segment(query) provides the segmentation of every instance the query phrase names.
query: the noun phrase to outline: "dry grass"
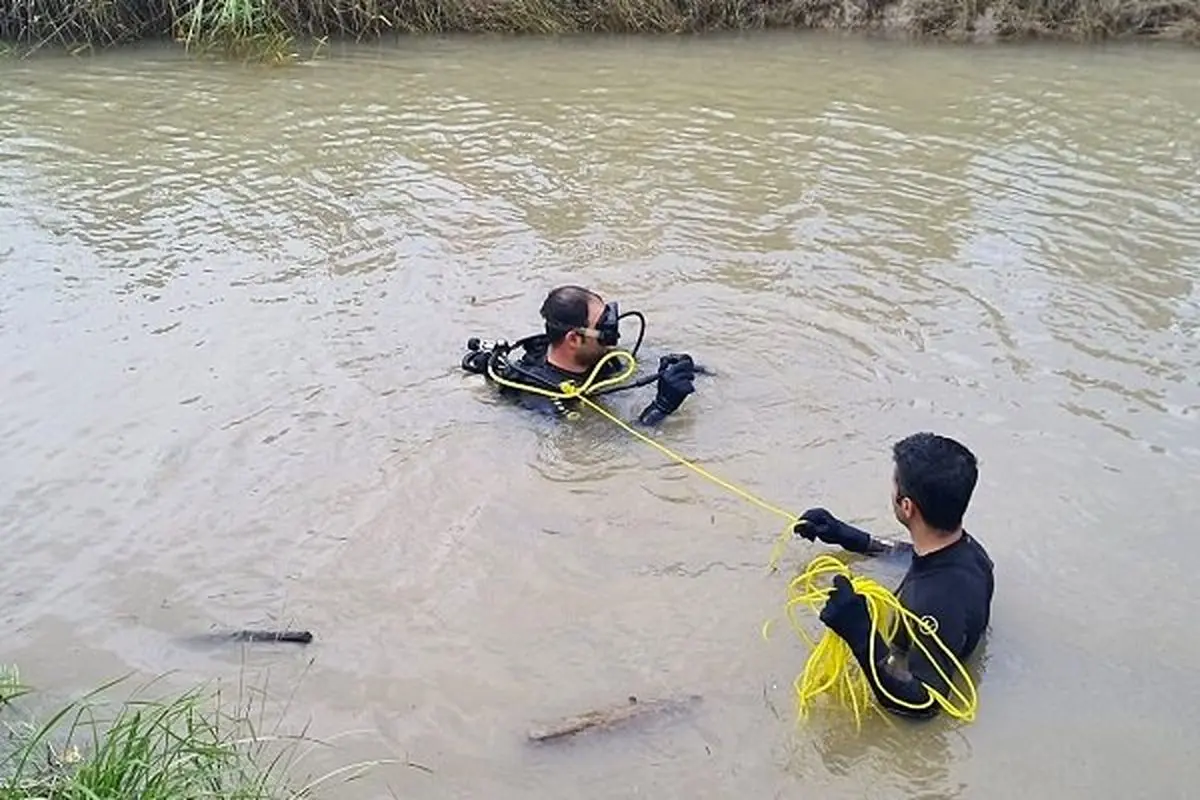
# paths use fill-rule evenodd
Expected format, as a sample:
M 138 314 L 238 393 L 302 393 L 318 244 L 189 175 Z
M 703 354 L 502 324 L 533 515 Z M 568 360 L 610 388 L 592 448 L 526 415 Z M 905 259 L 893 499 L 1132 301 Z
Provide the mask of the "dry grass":
M 957 39 L 1045 37 L 1096 39 L 1145 34 L 1200 42 L 1200 0 L 0 0 L 0 39 L 30 49 L 46 45 L 97 48 L 149 37 L 171 36 L 198 52 L 220 51 L 226 55 L 284 60 L 294 57 L 293 38 L 364 37 L 401 33 L 487 32 L 521 34 L 555 34 L 572 32 L 681 33 L 721 30 L 788 27 L 793 28 L 881 29 L 919 36 Z
M 1053 38 L 1089 41 L 1137 36 L 1153 36 L 1196 41 L 1195 34 L 1200 27 L 1200 3 L 1181 0 L 899 0 L 889 10 L 894 26 L 918 35 L 960 40 Z

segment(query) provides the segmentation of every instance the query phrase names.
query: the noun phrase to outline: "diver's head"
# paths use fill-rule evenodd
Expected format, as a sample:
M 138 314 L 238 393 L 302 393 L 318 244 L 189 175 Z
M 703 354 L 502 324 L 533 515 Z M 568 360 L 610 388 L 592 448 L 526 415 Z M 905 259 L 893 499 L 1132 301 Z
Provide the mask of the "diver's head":
M 924 528 L 942 536 L 952 536 L 958 533 L 978 478 L 977 459 L 965 446 L 950 438 L 924 432 L 911 435 L 893 444 L 894 471 L 892 504 L 896 519 L 911 532 L 916 527 Z
M 549 341 L 548 361 L 558 367 L 573 371 L 590 370 L 617 342 L 617 314 L 615 304 L 606 304 L 600 295 L 578 286 L 559 286 L 550 291 L 541 308 Z

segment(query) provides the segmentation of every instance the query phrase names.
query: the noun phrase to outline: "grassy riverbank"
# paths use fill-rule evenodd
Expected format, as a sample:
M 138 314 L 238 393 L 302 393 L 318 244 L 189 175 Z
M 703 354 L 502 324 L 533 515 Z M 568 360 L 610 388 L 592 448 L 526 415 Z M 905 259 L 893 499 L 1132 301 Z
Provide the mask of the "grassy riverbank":
M 92 49 L 141 39 L 170 36 L 197 50 L 217 48 L 230 54 L 290 56 L 294 39 L 319 40 L 330 37 L 360 38 L 403 33 L 487 32 L 516 33 L 623 32 L 670 33 L 771 28 L 875 30 L 957 40 L 1049 37 L 1087 40 L 1139 35 L 1200 41 L 1200 0 L 0 0 L 0 39 L 27 48 L 50 46 Z
M 285 786 L 285 774 L 292 765 L 297 738 L 264 735 L 260 719 L 253 719 L 248 705 L 234 704 L 218 692 L 210 694 L 195 691 L 157 701 L 135 697 L 114 705 L 100 702 L 99 696 L 116 684 L 111 684 L 36 721 L 24 711 L 29 693 L 10 671 L 0 675 L 0 800 L 182 800 L 199 797 L 234 800 L 260 800 L 309 797 L 309 786 L 297 789 Z

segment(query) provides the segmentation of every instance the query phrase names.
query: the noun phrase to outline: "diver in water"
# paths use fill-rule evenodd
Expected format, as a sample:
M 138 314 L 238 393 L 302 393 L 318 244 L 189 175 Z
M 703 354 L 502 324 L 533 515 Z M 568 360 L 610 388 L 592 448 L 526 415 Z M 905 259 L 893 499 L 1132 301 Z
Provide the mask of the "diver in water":
M 553 397 L 546 394 L 561 394 L 562 383 L 569 381 L 577 386 L 598 382 L 603 388 L 587 395 L 593 397 L 655 384 L 656 396 L 636 417 L 642 425 L 655 425 L 676 411 L 695 388 L 696 366 L 689 354 L 670 354 L 660 358 L 658 372 L 630 382 L 616 380 L 629 363 L 620 358 L 605 358 L 614 352 L 620 338 L 619 323 L 622 318 L 637 317 L 641 325 L 636 343 L 631 353 L 635 357 L 645 334 L 645 320 L 639 311 L 620 313 L 616 303 L 606 303 L 600 295 L 583 287 L 568 285 L 551 289 L 541 307 L 546 333 L 528 337 L 510 345 L 504 342 L 484 343 L 472 338 L 462 362 L 463 369 L 484 376 L 500 385 L 503 393 L 516 399 L 522 406 L 561 417 L 574 413 L 578 400 L 567 397 Z M 513 358 L 512 350 L 524 350 L 519 358 Z
M 902 605 L 922 619 L 961 663 L 972 654 L 988 625 L 994 588 L 993 563 L 982 545 L 963 529 L 963 518 L 978 479 L 976 457 L 958 441 L 930 433 L 916 433 L 893 444 L 894 467 L 892 501 L 895 517 L 907 530 L 912 542 L 887 541 L 844 523 L 822 508 L 806 510 L 793 530 L 797 536 L 842 547 L 847 551 L 870 555 L 898 555 L 911 561 L 896 593 Z M 870 623 L 865 598 L 854 591 L 846 577 L 839 575 L 833 579 L 834 588 L 820 615 L 822 622 L 848 643 L 881 705 L 894 713 L 919 717 L 934 717 L 940 708 L 926 687 L 947 698 L 950 688 L 937 670 L 953 678 L 955 667 L 939 646 L 918 630 L 924 646 L 937 660 L 936 667 L 919 647 L 914 647 L 902 625 L 892 653 L 876 632 L 875 653 L 878 683 L 869 667 Z M 896 666 L 896 659 L 907 655 L 907 670 Z M 882 689 L 904 702 L 897 704 Z

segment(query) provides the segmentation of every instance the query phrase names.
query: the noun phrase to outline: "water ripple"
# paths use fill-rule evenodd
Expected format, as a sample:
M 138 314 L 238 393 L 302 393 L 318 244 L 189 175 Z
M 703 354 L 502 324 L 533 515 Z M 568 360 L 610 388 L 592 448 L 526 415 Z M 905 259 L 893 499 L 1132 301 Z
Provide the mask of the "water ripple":
M 440 794 L 480 795 L 498 773 L 542 795 L 589 759 L 537 769 L 494 745 L 547 703 L 575 707 L 580 686 L 619 697 L 663 674 L 718 698 L 705 724 L 736 745 L 698 761 L 684 738 L 679 759 L 651 765 L 635 747 L 616 774 L 600 755 L 594 765 L 613 789 L 708 774 L 720 795 L 792 793 L 757 693 L 736 688 L 770 675 L 786 688 L 802 656 L 794 646 L 746 647 L 783 595 L 739 567 L 766 555 L 775 524 L 595 419 L 564 427 L 516 413 L 456 369 L 464 339 L 532 333 L 545 289 L 566 280 L 590 285 L 651 317 L 643 360 L 685 349 L 716 370 L 656 436 L 788 507 L 820 503 L 886 531 L 889 443 L 915 427 L 951 430 L 975 445 L 986 467 L 974 515 L 1004 570 L 996 659 L 987 660 L 988 722 L 959 736 L 937 731 L 911 754 L 878 729 L 853 739 L 836 723 L 808 729 L 802 769 L 831 798 L 869 784 L 897 796 L 942 796 L 1011 778 L 997 765 L 1044 761 L 1044 738 L 1026 735 L 1046 708 L 1094 707 L 1092 688 L 1116 699 L 1076 739 L 1100 749 L 1135 716 L 1153 723 L 1179 764 L 1191 753 L 1170 688 L 1120 693 L 1144 645 L 1194 662 L 1200 651 L 1175 635 L 1196 613 L 1176 538 L 1196 518 L 1200 349 L 1200 84 L 1192 54 L 1119 48 L 959 50 L 765 35 L 759 39 L 432 41 L 379 50 L 362 48 L 298 69 L 216 68 L 152 47 L 88 61 L 0 62 L 0 510 L 13 543 L 3 568 L 11 658 L 40 658 L 96 641 L 84 664 L 162 665 L 162 644 L 136 652 L 139 632 L 300 613 L 337 645 L 323 651 L 311 702 L 330 712 L 388 717 L 401 746 L 445 753 Z M 1138 628 L 1136 641 L 1090 627 L 1076 602 L 1045 614 L 1046 579 L 1063 598 L 1086 599 L 1125 579 L 1116 562 L 1164 598 L 1146 610 L 1147 588 L 1111 613 L 1112 631 Z M 1116 758 L 1078 780 L 1093 792 L 1171 794 L 1169 769 L 1148 788 Z M 1062 648 L 1082 631 L 1105 647 L 1083 688 L 1060 667 Z M 702 582 L 660 580 L 681 564 L 704 572 Z M 650 390 L 615 403 L 630 418 L 650 399 Z

